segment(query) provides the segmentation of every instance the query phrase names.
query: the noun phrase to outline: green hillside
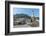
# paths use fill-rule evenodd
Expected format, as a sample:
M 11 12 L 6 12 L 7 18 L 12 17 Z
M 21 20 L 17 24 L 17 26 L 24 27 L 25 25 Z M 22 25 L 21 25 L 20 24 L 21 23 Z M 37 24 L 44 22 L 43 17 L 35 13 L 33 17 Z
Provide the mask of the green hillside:
M 26 14 L 15 14 L 17 15 L 13 15 L 17 18 L 27 18 L 31 19 L 31 16 L 29 16 Z

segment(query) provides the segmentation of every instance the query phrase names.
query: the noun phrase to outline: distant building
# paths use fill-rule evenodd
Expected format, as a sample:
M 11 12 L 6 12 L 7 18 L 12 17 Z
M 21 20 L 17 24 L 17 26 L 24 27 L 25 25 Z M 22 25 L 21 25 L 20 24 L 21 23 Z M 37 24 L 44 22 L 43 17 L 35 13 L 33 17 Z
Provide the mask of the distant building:
M 17 18 L 15 15 L 14 17 L 14 25 L 15 25 L 19 24 L 17 25 L 22 24 L 20 25 L 24 24 L 22 25 L 27 24 L 31 24 L 31 19 L 27 18 L 22 17 L 24 18 Z

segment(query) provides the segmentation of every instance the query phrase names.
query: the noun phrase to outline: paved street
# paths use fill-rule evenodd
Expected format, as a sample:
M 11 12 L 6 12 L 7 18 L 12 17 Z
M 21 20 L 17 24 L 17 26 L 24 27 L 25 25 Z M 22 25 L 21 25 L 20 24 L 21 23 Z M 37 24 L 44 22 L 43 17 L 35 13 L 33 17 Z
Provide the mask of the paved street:
M 15 28 L 20 27 L 30 27 L 30 25 L 26 24 L 24 25 L 18 25 L 14 26 Z
M 39 22 L 37 21 L 35 21 L 30 24 L 19 25 L 15 25 L 14 28 L 21 27 L 38 27 L 39 26 Z

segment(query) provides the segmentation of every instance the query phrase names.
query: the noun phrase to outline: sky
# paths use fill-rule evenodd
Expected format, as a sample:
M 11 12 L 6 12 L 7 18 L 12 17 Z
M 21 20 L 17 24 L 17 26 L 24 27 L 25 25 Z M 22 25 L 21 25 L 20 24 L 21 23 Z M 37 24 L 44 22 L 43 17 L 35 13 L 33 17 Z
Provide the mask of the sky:
M 28 16 L 32 16 L 32 9 L 34 13 L 34 16 L 39 16 L 39 9 L 37 8 L 13 8 L 13 15 L 20 14 L 27 14 Z

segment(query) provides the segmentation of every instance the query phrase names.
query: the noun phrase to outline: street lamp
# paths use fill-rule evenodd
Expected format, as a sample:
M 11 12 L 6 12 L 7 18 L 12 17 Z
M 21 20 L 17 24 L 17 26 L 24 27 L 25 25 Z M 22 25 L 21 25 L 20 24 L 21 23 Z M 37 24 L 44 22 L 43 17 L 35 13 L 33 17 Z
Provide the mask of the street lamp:
M 35 18 L 34 15 L 34 10 L 32 8 L 32 21 L 36 20 L 33 18 Z

